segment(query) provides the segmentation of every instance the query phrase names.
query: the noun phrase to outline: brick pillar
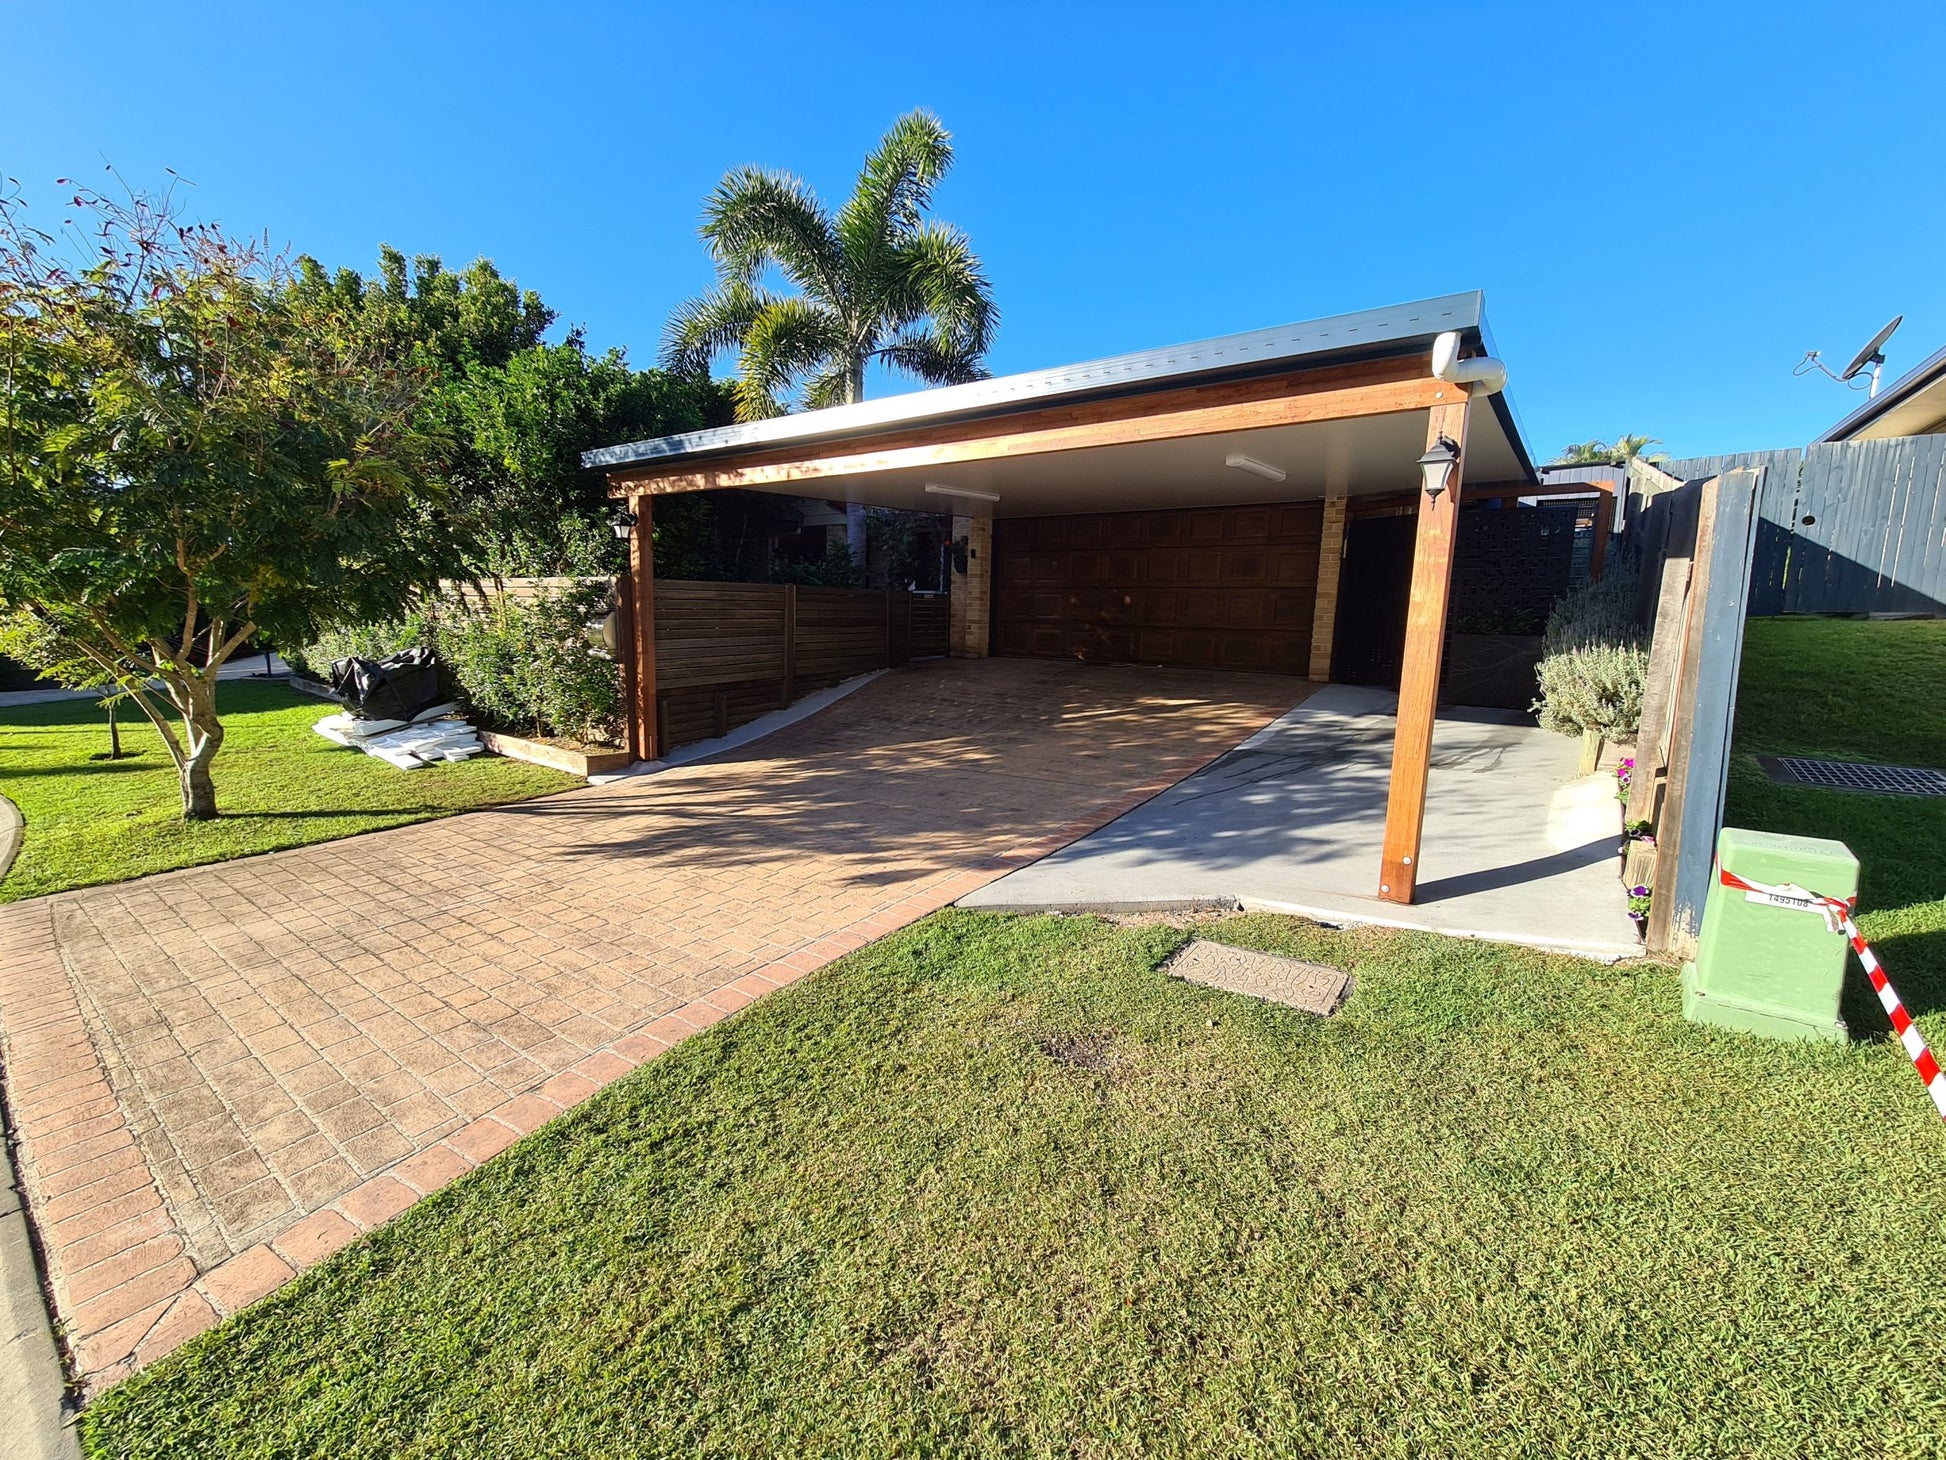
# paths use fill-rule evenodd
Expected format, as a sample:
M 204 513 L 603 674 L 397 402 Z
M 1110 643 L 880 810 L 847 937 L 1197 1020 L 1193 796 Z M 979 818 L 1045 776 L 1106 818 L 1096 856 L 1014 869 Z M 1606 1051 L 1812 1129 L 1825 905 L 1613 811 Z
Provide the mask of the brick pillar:
M 1322 533 L 1308 674 L 1312 681 L 1326 682 L 1330 680 L 1343 553 L 1347 503 L 1346 494 L 1339 492 L 1327 497 L 1324 503 Z
M 989 651 L 992 519 L 957 516 L 953 520 L 953 541 L 965 538 L 967 545 L 965 571 L 961 571 L 956 556 L 950 588 L 950 653 L 955 657 L 987 658 Z

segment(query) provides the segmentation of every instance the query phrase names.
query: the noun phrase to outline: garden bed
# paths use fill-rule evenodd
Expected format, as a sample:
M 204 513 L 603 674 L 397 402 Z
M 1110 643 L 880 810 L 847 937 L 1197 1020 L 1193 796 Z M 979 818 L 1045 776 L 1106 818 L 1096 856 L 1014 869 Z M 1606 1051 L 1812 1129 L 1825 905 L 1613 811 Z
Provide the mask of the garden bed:
M 606 774 L 626 769 L 635 759 L 627 750 L 524 738 L 503 731 L 481 730 L 480 735 L 487 750 L 494 754 L 567 772 L 584 778 L 594 774 Z

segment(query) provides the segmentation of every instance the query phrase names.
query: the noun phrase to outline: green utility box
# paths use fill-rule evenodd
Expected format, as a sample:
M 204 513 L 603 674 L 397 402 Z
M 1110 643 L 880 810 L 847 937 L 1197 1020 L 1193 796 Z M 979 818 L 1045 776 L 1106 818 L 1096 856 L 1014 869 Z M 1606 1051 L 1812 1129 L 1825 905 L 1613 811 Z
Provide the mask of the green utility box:
M 1842 933 L 1833 932 L 1821 912 L 1723 884 L 1714 874 L 1705 905 L 1697 958 L 1682 971 L 1684 1017 L 1778 1038 L 1844 1040 L 1848 1033 L 1838 1011 L 1849 943 Z M 1749 882 L 1774 886 L 1788 884 L 1817 894 L 1849 900 L 1857 891 L 1858 861 L 1844 844 L 1831 840 L 1725 828 L 1718 834 L 1717 865 Z

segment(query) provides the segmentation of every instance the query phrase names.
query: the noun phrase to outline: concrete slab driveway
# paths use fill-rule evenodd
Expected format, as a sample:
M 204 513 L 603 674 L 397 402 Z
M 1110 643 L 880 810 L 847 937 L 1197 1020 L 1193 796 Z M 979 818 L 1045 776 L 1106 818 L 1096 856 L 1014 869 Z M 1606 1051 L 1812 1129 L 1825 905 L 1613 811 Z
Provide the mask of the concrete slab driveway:
M 1099 826 L 1236 744 L 1310 691 L 1305 681 L 1169 670 L 1099 669 L 1018 659 L 909 665 L 766 741 L 664 774 L 368 836 L 0 907 L 0 1045 L 24 1180 L 71 1353 L 82 1378 L 96 1387 L 165 1352 L 450 1180 L 646 1058 L 766 992 Z

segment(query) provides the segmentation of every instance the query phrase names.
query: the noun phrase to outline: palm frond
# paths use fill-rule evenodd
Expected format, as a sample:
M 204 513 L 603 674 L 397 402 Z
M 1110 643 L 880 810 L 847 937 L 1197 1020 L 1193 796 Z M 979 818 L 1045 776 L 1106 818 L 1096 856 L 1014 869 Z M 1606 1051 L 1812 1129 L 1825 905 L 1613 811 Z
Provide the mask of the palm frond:
M 928 223 L 900 245 L 890 260 L 890 276 L 882 299 L 886 323 L 901 330 L 929 318 L 942 339 L 954 348 L 976 359 L 986 352 L 999 319 L 988 279 L 964 232 L 950 225 Z
M 791 174 L 744 166 L 727 173 L 707 200 L 700 232 L 724 280 L 752 283 L 774 263 L 799 287 L 836 306 L 842 299 L 841 253 L 830 216 L 805 182 Z
M 776 300 L 774 296 L 747 283 L 734 280 L 680 305 L 664 326 L 662 356 L 666 367 L 681 374 L 705 374 L 716 355 L 740 346 L 752 321 Z
M 844 331 L 836 315 L 825 306 L 799 298 L 783 298 L 774 300 L 753 319 L 744 334 L 736 388 L 739 419 L 750 420 L 781 414 L 787 409 L 786 395 L 796 380 L 828 365 L 844 348 Z
M 887 365 L 932 384 L 953 384 L 988 378 L 990 373 L 981 362 L 978 353 L 969 351 L 962 343 L 941 335 L 935 328 L 910 329 L 876 352 L 876 357 Z
M 803 389 L 803 403 L 806 409 L 820 409 L 850 403 L 854 398 L 852 389 L 854 375 L 846 360 L 835 358 L 831 364 L 811 376 L 805 383 Z
M 852 270 L 869 269 L 873 259 L 888 252 L 919 228 L 924 211 L 930 206 L 933 190 L 952 165 L 954 155 L 950 135 L 938 119 L 922 109 L 899 118 L 865 161 L 852 196 L 837 216 L 836 236 Z

